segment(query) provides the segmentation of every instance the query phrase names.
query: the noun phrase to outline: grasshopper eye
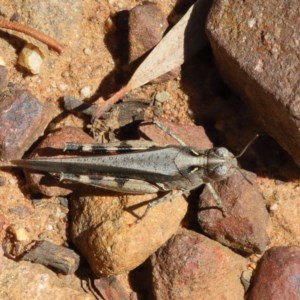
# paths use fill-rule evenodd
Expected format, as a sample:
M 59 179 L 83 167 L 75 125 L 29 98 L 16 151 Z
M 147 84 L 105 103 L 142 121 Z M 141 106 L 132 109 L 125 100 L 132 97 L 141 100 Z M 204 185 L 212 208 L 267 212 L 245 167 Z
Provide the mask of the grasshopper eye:
M 222 177 L 226 175 L 228 171 L 228 167 L 224 165 L 221 165 L 217 167 L 214 170 L 215 175 L 219 176 L 217 177 Z
M 220 157 L 224 157 L 228 156 L 228 150 L 226 148 L 222 147 L 218 148 L 215 150 L 216 155 L 218 155 Z

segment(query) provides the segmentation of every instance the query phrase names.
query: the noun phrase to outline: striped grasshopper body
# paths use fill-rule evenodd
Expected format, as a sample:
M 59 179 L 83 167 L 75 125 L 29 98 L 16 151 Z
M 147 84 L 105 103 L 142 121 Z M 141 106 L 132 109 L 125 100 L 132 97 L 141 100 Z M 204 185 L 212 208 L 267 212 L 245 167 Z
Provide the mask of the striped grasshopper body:
M 213 196 L 218 207 L 224 212 L 224 208 L 221 200 L 211 184 L 212 182 L 224 180 L 233 174 L 238 167 L 237 158 L 241 156 L 258 135 L 253 138 L 239 155 L 235 156 L 224 147 L 215 148 L 204 150 L 186 146 L 181 140 L 160 123 L 155 120 L 154 124 L 178 141 L 181 146 L 173 145 L 162 147 L 148 141 L 131 141 L 103 144 L 82 144 L 66 143 L 64 151 L 76 151 L 86 153 L 93 152 L 93 155 L 77 157 L 55 158 L 40 158 L 11 161 L 17 166 L 37 171 L 59 174 L 61 181 L 77 182 L 113 191 L 134 194 L 139 194 L 163 192 L 171 192 L 158 199 L 149 201 L 146 211 L 152 206 L 181 195 L 187 195 L 190 191 L 203 184 L 207 186 Z M 171 191 L 177 191 L 174 195 Z
M 218 206 L 222 207 L 221 201 L 211 186 L 210 182 L 223 180 L 232 174 L 237 167 L 237 161 L 233 154 L 223 147 L 205 150 L 184 146 L 171 146 L 160 147 L 151 142 L 143 141 L 127 141 L 118 143 L 103 144 L 76 144 L 66 143 L 64 151 L 93 152 L 93 155 L 76 157 L 54 158 L 49 157 L 32 159 L 16 160 L 11 162 L 20 167 L 37 171 L 59 174 L 61 180 L 81 183 L 105 189 L 124 193 L 137 194 L 177 191 L 176 195 L 185 194 L 203 184 L 208 184 Z M 169 195 L 149 203 L 151 207 L 169 198 Z

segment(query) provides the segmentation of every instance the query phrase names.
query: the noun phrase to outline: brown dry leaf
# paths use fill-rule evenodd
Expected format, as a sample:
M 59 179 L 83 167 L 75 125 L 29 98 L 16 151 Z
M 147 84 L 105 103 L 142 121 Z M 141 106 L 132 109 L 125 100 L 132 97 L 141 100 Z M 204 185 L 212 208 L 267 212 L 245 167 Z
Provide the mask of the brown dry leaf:
M 125 94 L 131 90 L 141 86 L 181 65 L 188 59 L 207 44 L 207 39 L 205 33 L 205 22 L 211 4 L 211 0 L 198 0 L 186 13 L 181 19 L 164 37 L 160 42 L 150 53 L 137 69 L 127 84 L 110 98 L 101 106 L 97 109 L 93 115 L 93 119 L 98 118 L 105 112 Z

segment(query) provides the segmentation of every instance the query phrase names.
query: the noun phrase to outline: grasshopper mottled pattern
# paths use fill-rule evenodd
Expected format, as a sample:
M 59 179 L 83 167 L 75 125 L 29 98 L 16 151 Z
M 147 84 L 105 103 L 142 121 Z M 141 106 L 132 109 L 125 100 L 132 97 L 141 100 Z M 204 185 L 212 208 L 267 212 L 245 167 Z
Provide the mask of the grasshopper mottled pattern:
M 50 173 L 59 174 L 61 180 L 81 183 L 113 191 L 132 194 L 139 194 L 163 192 L 172 192 L 159 199 L 149 202 L 148 207 L 152 206 L 181 194 L 187 194 L 192 190 L 205 183 L 212 193 L 219 207 L 223 208 L 219 197 L 212 187 L 211 182 L 223 180 L 231 175 L 238 167 L 236 157 L 224 147 L 203 150 L 187 146 L 159 123 L 155 124 L 180 142 L 181 146 L 173 145 L 162 147 L 148 141 L 131 141 L 103 144 L 80 144 L 66 143 L 64 151 L 75 151 L 83 153 L 92 151 L 93 155 L 61 158 L 43 158 L 16 160 L 11 163 L 23 168 Z

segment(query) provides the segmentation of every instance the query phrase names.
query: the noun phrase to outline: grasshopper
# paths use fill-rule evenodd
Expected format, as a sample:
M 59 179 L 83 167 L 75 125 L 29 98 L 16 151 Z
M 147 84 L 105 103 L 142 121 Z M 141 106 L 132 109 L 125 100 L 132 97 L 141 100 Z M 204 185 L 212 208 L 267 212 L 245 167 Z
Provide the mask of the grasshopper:
M 224 147 L 215 148 L 204 150 L 186 146 L 183 142 L 160 123 L 156 121 L 155 124 L 178 141 L 181 145 L 158 146 L 154 143 L 149 141 L 128 141 L 104 144 L 82 144 L 66 143 L 63 151 L 76 151 L 84 153 L 92 152 L 99 155 L 59 158 L 41 158 L 16 160 L 12 161 L 13 165 L 32 170 L 60 174 L 60 181 L 68 181 L 81 183 L 113 191 L 131 194 L 139 194 L 163 192 L 168 193 L 161 198 L 149 202 L 146 210 L 153 206 L 181 195 L 187 195 L 190 191 L 203 184 L 207 185 L 213 196 L 218 207 L 224 209 L 220 198 L 214 190 L 210 183 L 223 180 L 230 176 L 238 167 L 237 158 L 244 153 L 253 140 L 246 146 L 240 155 L 235 156 Z

